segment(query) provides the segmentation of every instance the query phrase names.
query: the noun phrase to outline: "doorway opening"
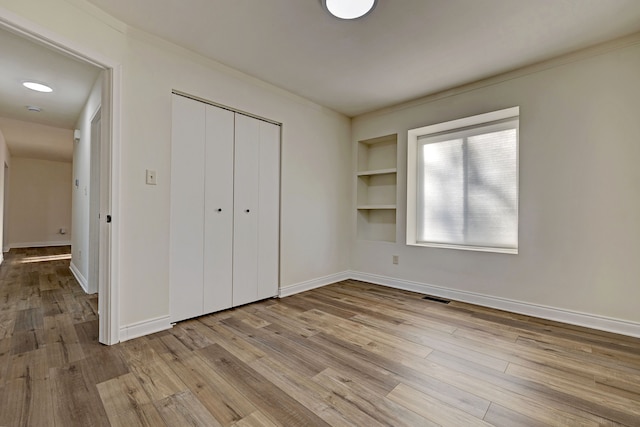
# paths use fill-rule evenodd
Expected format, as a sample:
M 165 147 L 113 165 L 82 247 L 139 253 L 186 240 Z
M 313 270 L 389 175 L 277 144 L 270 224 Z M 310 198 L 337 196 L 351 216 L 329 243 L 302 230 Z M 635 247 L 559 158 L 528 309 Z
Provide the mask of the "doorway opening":
M 69 46 L 70 42 L 0 8 L 0 30 L 8 31 L 38 45 L 46 47 L 57 53 L 99 68 L 101 72 L 101 88 L 99 108 L 90 123 L 91 154 L 87 168 L 90 172 L 87 185 L 91 190 L 87 201 L 89 214 L 85 226 L 89 241 L 88 250 L 80 256 L 87 257 L 87 286 L 89 292 L 98 292 L 99 334 L 98 340 L 104 344 L 110 345 L 119 342 L 118 296 L 117 280 L 118 274 L 118 201 L 119 135 L 120 65 L 116 62 L 82 46 Z M 74 176 L 74 183 L 68 183 L 84 195 L 85 189 Z M 5 167 L 5 179 L 8 172 Z

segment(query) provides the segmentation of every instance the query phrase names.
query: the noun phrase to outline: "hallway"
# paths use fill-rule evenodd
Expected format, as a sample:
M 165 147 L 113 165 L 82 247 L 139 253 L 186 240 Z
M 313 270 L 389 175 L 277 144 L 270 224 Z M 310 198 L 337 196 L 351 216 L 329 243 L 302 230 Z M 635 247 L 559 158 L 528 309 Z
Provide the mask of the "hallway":
M 101 420 L 108 425 L 96 388 L 88 386 L 121 374 L 119 366 L 126 370 L 113 350 L 98 343 L 97 294 L 87 296 L 69 271 L 70 246 L 44 248 L 11 249 L 0 268 L 0 426 L 19 426 L 76 425 L 84 419 Z M 94 416 L 101 411 L 103 416 Z

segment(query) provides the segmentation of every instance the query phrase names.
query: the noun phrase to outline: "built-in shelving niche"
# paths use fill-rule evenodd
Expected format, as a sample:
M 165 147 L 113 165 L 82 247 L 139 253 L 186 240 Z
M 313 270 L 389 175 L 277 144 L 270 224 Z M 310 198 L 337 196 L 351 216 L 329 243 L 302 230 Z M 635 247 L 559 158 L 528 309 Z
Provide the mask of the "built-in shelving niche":
M 357 239 L 368 240 L 396 242 L 397 169 L 397 134 L 380 137 L 358 142 L 358 168 L 356 172 L 357 186 Z

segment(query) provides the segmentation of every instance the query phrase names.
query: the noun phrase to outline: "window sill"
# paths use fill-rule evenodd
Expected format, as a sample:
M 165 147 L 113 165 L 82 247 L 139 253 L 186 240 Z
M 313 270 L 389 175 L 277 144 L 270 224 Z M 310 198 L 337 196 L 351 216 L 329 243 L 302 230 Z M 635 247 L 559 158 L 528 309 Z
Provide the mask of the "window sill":
M 460 250 L 482 252 L 488 252 L 505 254 L 509 254 L 518 255 L 518 248 L 498 248 L 477 246 L 457 245 L 447 244 L 429 243 L 407 242 L 408 247 L 409 246 L 427 247 L 434 248 L 438 248 Z

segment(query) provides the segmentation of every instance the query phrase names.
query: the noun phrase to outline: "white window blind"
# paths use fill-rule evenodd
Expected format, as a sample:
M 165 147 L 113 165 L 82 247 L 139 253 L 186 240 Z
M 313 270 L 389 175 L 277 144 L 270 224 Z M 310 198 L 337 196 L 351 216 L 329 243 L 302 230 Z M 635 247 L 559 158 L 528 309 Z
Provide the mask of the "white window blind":
M 416 166 L 410 169 L 415 174 L 407 180 L 415 180 L 407 186 L 413 188 L 414 194 L 408 194 L 408 210 L 413 207 L 413 215 L 409 215 L 407 240 L 408 244 L 516 253 L 518 245 L 518 116 L 495 119 L 495 113 L 489 122 L 483 121 L 474 116 L 470 122 L 458 121 L 453 129 L 434 128 L 437 132 L 424 132 L 414 135 L 414 155 L 409 156 Z

